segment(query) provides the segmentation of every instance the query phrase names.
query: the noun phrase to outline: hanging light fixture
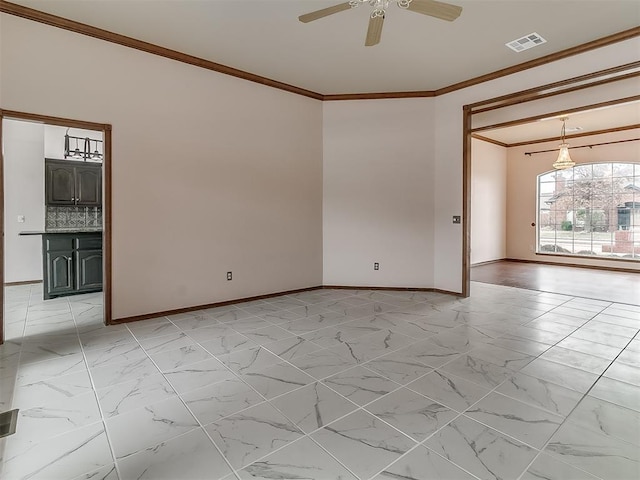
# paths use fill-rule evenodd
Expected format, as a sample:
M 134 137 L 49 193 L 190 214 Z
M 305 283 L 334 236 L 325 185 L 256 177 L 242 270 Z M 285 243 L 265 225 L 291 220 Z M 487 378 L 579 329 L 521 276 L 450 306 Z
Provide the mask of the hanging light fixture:
M 64 135 L 64 158 L 81 159 L 85 161 L 89 159 L 94 160 L 103 160 L 103 155 L 98 148 L 98 144 L 104 142 L 101 140 L 94 139 L 87 137 L 78 137 L 69 135 L 69 127 Z M 75 142 L 75 149 L 72 150 L 70 144 L 73 139 Z M 95 149 L 92 153 L 91 148 L 92 142 L 95 142 Z M 78 145 L 81 140 L 83 143 L 83 149 L 81 150 Z
M 78 139 L 77 138 L 75 139 L 76 147 L 72 154 L 72 158 L 83 158 L 82 152 L 80 151 L 78 143 Z
M 560 118 L 563 123 L 561 133 L 562 142 L 559 147 L 560 147 L 559 154 L 557 160 L 553 163 L 553 167 L 560 170 L 563 169 L 567 169 L 572 167 L 576 164 L 572 160 L 569 153 L 569 144 L 565 142 L 566 127 L 566 123 L 567 117 Z
M 99 160 L 102 159 L 102 154 L 99 152 L 98 147 L 98 141 L 96 140 L 92 140 L 96 143 L 94 152 L 90 154 L 90 158 L 95 160 Z

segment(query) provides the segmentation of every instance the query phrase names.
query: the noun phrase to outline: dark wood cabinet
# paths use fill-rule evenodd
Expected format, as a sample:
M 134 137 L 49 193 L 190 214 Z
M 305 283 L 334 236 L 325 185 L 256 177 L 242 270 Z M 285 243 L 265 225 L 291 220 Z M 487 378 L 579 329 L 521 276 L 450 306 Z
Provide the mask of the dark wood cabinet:
M 74 168 L 69 166 L 46 161 L 46 201 L 47 205 L 75 205 L 75 181 Z
M 103 258 L 101 250 L 90 250 L 84 251 L 80 250 L 75 253 L 76 270 L 76 284 L 77 290 L 82 292 L 100 290 L 102 286 L 103 276 Z
M 47 205 L 102 206 L 102 164 L 72 161 L 45 159 L 45 189 Z
M 46 254 L 46 262 L 47 276 L 46 289 L 50 297 L 72 293 L 74 289 L 73 251 L 62 251 L 60 252 L 51 252 Z
M 44 281 L 44 298 L 48 299 L 61 296 L 98 291 L 102 291 L 103 273 L 102 233 L 48 233 L 43 235 Z

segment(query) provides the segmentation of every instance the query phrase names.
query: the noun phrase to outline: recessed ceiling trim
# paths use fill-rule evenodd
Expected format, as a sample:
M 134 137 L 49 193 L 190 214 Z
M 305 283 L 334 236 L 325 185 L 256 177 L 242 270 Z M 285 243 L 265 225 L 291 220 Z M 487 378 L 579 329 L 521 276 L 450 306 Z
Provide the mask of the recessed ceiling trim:
M 496 124 L 488 125 L 471 129 L 471 133 L 509 127 L 533 122 L 537 121 L 550 119 L 555 117 L 566 116 L 578 112 L 583 112 L 588 110 L 592 110 L 630 102 L 634 102 L 640 100 L 640 95 L 635 95 L 627 97 L 583 106 L 570 109 L 563 110 L 527 117 Z
M 632 142 L 640 141 L 640 138 L 632 138 L 628 139 L 597 143 L 593 144 L 572 146 L 566 147 L 569 149 L 594 148 L 592 147 L 600 146 L 616 144 Z M 526 156 L 530 156 L 535 154 L 555 152 L 559 150 L 555 147 L 554 149 L 542 150 L 538 151 L 526 152 L 523 154 Z
M 597 135 L 619 132 L 637 129 L 640 129 L 640 124 L 630 125 L 610 128 L 579 133 L 565 136 L 566 139 L 572 139 Z M 505 144 L 508 147 L 516 147 L 562 140 L 560 136 L 552 137 L 541 139 Z
M 470 106 L 474 114 L 481 113 L 502 108 L 508 106 L 549 97 L 568 93 L 579 90 L 640 76 L 640 61 L 638 61 L 599 71 L 530 89 L 509 94 L 486 101 L 471 104 Z M 607 77 L 601 80 L 589 81 L 601 77 Z M 634 70 L 629 73 L 616 75 L 630 70 Z M 483 108 L 476 108 L 485 106 L 489 105 Z
M 439 89 L 435 91 L 436 96 L 443 95 L 455 91 L 516 73 L 529 69 L 592 50 L 640 36 L 640 27 L 635 27 L 630 29 L 570 48 L 525 62 L 490 73 L 480 76 Z
M 435 90 L 365 94 L 354 93 L 346 94 L 322 94 L 235 68 L 130 37 L 47 13 L 42 11 L 9 2 L 5 0 L 0 0 L 0 13 L 4 13 L 120 45 L 221 73 L 318 100 L 348 100 L 431 97 L 442 95 L 529 69 L 592 50 L 640 36 L 640 27 L 636 27 L 551 54 Z

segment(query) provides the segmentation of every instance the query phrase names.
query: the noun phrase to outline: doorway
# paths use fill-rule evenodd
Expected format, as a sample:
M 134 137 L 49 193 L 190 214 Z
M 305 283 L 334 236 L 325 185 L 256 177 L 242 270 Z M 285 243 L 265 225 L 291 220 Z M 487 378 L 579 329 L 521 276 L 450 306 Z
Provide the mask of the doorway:
M 522 161 L 520 166 L 530 170 L 536 161 L 548 166 L 547 170 L 553 170 L 552 165 L 558 153 L 558 144 L 563 143 L 564 131 L 560 121 L 561 117 L 584 116 L 584 112 L 595 112 L 605 118 L 604 112 L 615 107 L 637 103 L 640 99 L 637 88 L 637 65 L 631 64 L 617 67 L 464 106 L 463 113 L 463 211 L 462 291 L 464 296 L 469 296 L 471 287 L 472 205 L 472 142 L 477 142 L 511 152 L 519 148 L 529 161 Z M 519 231 L 518 242 L 505 247 L 505 257 L 494 259 L 524 258 L 537 262 L 547 261 L 561 263 L 560 259 L 539 256 L 548 253 L 540 250 L 540 243 L 537 237 L 540 227 L 538 223 L 535 190 L 530 196 L 522 185 L 512 186 L 513 177 L 510 173 L 506 181 L 521 194 L 516 200 L 522 204 L 514 204 L 512 195 L 507 201 L 507 219 L 504 227 L 510 231 L 518 225 Z M 618 115 L 610 115 L 612 123 L 603 127 L 589 124 L 579 131 L 572 132 L 565 137 L 575 145 L 589 144 L 577 148 L 592 149 L 606 144 L 598 136 L 613 134 L 620 136 L 640 127 L 640 121 L 634 121 L 629 124 L 616 124 L 622 117 Z M 564 263 L 571 262 L 578 264 L 600 263 L 605 264 L 613 259 L 592 259 L 578 258 L 582 251 L 574 251 L 571 260 L 564 259 Z M 536 137 L 517 139 L 518 135 L 531 129 L 535 132 Z M 616 137 L 612 143 L 623 143 L 631 140 Z M 535 177 L 527 189 L 536 188 Z M 520 250 L 514 253 L 513 245 L 517 245 Z M 593 103 L 586 104 L 584 98 L 589 98 Z M 639 112 L 631 106 L 629 110 Z M 530 144 L 538 144 L 534 149 Z
M 100 310 L 102 324 L 112 324 L 111 291 L 111 125 L 14 111 L 0 110 L 0 186 L 0 222 L 3 240 L 0 244 L 0 277 L 3 287 L 10 282 L 12 306 L 18 309 L 17 318 L 24 307 L 25 297 L 38 299 L 42 305 L 63 301 L 68 293 L 80 294 L 98 290 L 100 279 L 102 284 L 102 294 L 86 294 L 91 315 Z M 32 205 L 30 212 L 16 213 L 4 181 L 11 181 L 7 174 L 12 174 L 11 166 L 5 163 L 5 142 L 12 130 L 6 122 L 22 126 L 22 131 L 32 133 L 47 130 L 51 135 L 61 137 L 53 142 L 55 153 L 49 145 L 40 163 L 30 170 L 25 178 L 31 178 L 40 196 L 31 203 L 42 202 L 42 206 Z M 73 181 L 56 180 L 58 186 L 66 184 L 83 191 L 76 195 L 74 191 L 71 203 L 65 204 L 59 197 L 52 202 L 45 202 L 45 176 L 51 181 L 51 168 L 65 167 L 65 152 L 68 160 L 76 151 L 76 141 L 87 139 L 86 144 L 78 143 L 78 166 L 85 163 L 85 168 L 78 172 L 75 164 L 69 164 Z M 30 264 L 19 275 L 15 269 L 17 257 L 5 262 L 8 241 L 17 241 L 18 230 L 23 232 L 22 240 L 33 234 L 25 251 L 13 250 L 18 257 L 42 243 L 39 258 L 35 260 L 28 254 Z M 6 340 L 7 315 L 11 314 L 6 309 L 8 299 L 2 287 L 0 297 L 3 308 L 0 312 L 0 344 Z M 60 232 L 65 226 L 74 226 L 75 231 L 86 230 L 75 236 L 67 231 L 54 236 L 42 234 L 52 230 Z M 46 285 L 40 283 L 39 272 L 46 276 L 47 267 L 52 278 Z M 99 185 L 94 182 L 98 173 L 103 178 Z M 45 170 L 45 156 L 52 159 L 47 165 Z M 39 151 L 36 145 L 31 153 Z M 48 253 L 47 244 L 53 249 Z M 44 149 L 44 137 L 41 142 Z

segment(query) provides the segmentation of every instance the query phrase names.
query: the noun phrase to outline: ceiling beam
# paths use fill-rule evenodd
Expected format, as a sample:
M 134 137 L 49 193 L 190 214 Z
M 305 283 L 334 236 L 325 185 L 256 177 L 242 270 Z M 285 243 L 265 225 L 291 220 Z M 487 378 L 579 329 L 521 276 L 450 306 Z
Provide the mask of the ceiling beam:
M 604 129 L 578 133 L 565 136 L 565 139 L 571 140 L 572 139 L 597 135 L 613 133 L 631 130 L 640 129 L 640 124 L 629 125 Z M 516 147 L 563 140 L 561 136 L 555 136 L 541 139 L 518 142 L 508 144 L 504 144 L 508 147 Z

